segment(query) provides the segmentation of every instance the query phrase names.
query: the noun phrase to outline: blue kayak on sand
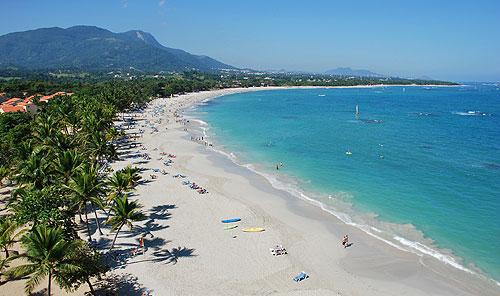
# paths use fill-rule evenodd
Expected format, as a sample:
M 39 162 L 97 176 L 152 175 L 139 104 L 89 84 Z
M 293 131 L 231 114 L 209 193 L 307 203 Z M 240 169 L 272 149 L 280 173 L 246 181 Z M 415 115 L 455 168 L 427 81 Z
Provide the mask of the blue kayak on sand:
M 240 218 L 231 218 L 233 219 L 229 219 L 221 220 L 222 223 L 230 223 L 242 221 L 241 220 Z

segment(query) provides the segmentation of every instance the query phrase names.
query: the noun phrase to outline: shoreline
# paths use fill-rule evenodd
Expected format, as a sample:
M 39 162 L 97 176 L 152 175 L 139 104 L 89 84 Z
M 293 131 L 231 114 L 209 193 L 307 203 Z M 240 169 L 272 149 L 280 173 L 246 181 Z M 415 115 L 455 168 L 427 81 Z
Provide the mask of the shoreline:
M 231 283 L 217 282 L 218 288 L 207 290 L 209 295 L 232 292 L 238 294 L 260 294 L 264 292 L 255 278 L 256 273 L 267 291 L 273 291 L 277 294 L 289 294 L 301 290 L 315 291 L 319 294 L 399 295 L 405 293 L 409 295 L 457 295 L 496 294 L 499 288 L 489 281 L 445 265 L 433 258 L 398 250 L 354 227 L 346 224 L 317 206 L 303 201 L 275 187 L 264 177 L 232 162 L 229 158 L 190 140 L 184 125 L 176 120 L 175 114 L 192 106 L 223 95 L 250 91 L 297 88 L 327 88 L 323 87 L 262 87 L 228 89 L 187 94 L 167 99 L 157 99 L 150 103 L 149 110 L 156 108 L 169 109 L 168 115 L 161 118 L 169 120 L 157 125 L 160 131 L 158 136 L 145 135 L 141 142 L 149 151 L 169 147 L 168 151 L 179 155 L 173 166 L 176 171 L 206 182 L 210 194 L 206 197 L 194 197 L 212 206 L 208 214 L 200 214 L 195 218 L 210 224 L 211 232 L 222 232 L 218 221 L 213 221 L 213 212 L 228 212 L 227 206 L 231 204 L 250 215 L 241 215 L 244 220 L 259 221 L 267 230 L 250 238 L 239 232 L 236 239 L 229 239 L 230 243 L 250 239 L 256 246 L 242 244 L 237 254 L 211 237 L 204 235 L 204 230 L 192 225 L 191 217 L 182 219 L 172 216 L 182 222 L 178 227 L 185 223 L 191 226 L 201 236 L 202 246 L 215 244 L 230 256 L 219 257 L 216 264 L 222 264 L 233 273 L 242 273 L 254 279 L 244 285 L 246 289 L 233 291 L 234 281 L 239 282 L 243 279 L 225 279 Z M 164 286 L 169 284 L 150 280 L 143 282 L 161 294 L 166 291 L 173 291 L 177 294 L 197 294 L 200 290 L 179 284 L 172 290 Z M 279 266 L 269 266 L 269 260 L 275 265 L 277 260 L 267 252 L 275 241 L 282 242 L 291 253 L 280 259 Z M 146 187 L 159 187 L 138 189 L 139 200 L 143 202 L 144 193 L 156 193 L 172 181 L 159 179 Z M 196 200 L 190 204 L 192 197 L 186 197 L 181 184 L 181 190 L 174 186 L 173 191 L 169 196 L 196 209 Z M 308 272 L 312 277 L 303 283 L 292 285 L 290 276 L 302 270 Z M 123 269 L 143 280 L 145 269 L 151 271 L 151 267 L 134 265 Z M 346 250 L 339 246 L 340 239 L 345 232 L 353 239 L 354 245 Z M 171 201 L 158 198 L 147 201 L 146 206 L 160 205 Z M 189 278 L 198 278 L 202 272 L 207 272 L 212 268 L 196 271 L 190 270 Z M 254 252 L 254 258 L 249 262 L 238 255 Z M 250 265 L 243 271 L 237 271 L 242 265 L 232 260 L 240 260 Z M 112 166 L 121 168 L 132 161 L 122 161 Z M 187 233 L 178 233 L 167 237 L 183 238 Z M 269 282 L 263 274 L 271 277 L 274 282 Z M 223 240 L 228 236 L 223 233 L 223 237 L 215 236 Z M 262 263 L 256 267 L 251 261 Z M 201 283 L 199 288 L 207 286 Z
M 223 144 L 216 141 L 218 148 L 222 145 L 223 149 L 210 147 L 213 151 L 222 155 L 228 159 L 235 165 L 239 166 L 259 175 L 267 181 L 269 185 L 278 190 L 284 191 L 288 194 L 304 202 L 311 204 L 332 215 L 337 219 L 346 224 L 357 228 L 369 235 L 399 250 L 412 253 L 420 256 L 424 255 L 433 257 L 442 263 L 453 267 L 459 270 L 479 277 L 483 277 L 500 287 L 500 283 L 476 266 L 470 261 L 466 266 L 463 259 L 455 254 L 452 250 L 436 246 L 433 239 L 426 236 L 412 224 L 408 224 L 410 228 L 405 231 L 415 231 L 417 236 L 416 240 L 411 240 L 405 237 L 398 232 L 394 233 L 386 233 L 391 237 L 383 237 L 379 234 L 387 230 L 378 229 L 379 225 L 363 224 L 353 221 L 351 203 L 349 205 L 350 214 L 345 213 L 311 196 L 318 196 L 315 193 L 304 189 L 297 185 L 301 182 L 294 177 L 286 176 L 283 180 L 283 176 L 275 176 L 270 172 L 257 168 L 252 164 L 243 163 L 230 151 L 224 150 Z M 189 115 L 189 120 L 194 121 L 200 126 L 194 128 L 200 129 L 207 140 L 214 137 L 206 133 L 208 124 L 194 115 Z M 211 98 L 207 98 L 200 102 L 196 102 L 184 109 L 183 112 L 188 108 L 226 95 L 217 95 Z M 384 221 L 377 221 L 377 224 L 388 224 L 389 227 L 395 223 Z M 351 88 L 379 87 L 379 85 L 371 86 L 354 86 Z M 281 89 L 297 89 L 294 87 L 286 87 Z M 272 89 L 261 88 L 253 91 L 266 90 Z M 235 89 L 235 91 L 230 93 L 242 93 Z M 299 89 L 307 89 L 308 87 L 299 87 Z M 407 225 L 395 224 L 402 227 Z M 335 88 L 347 88 L 345 87 L 332 87 Z M 315 90 L 317 87 L 309 87 Z

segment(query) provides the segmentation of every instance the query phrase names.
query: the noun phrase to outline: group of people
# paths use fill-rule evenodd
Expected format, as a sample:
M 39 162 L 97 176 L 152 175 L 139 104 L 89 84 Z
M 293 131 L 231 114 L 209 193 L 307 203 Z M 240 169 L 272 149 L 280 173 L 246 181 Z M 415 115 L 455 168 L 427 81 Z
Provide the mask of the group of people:
M 198 185 L 193 182 L 190 186 L 191 189 L 195 190 L 200 194 L 205 194 L 209 192 L 204 188 L 202 188 L 202 187 Z
M 195 137 L 191 136 L 191 141 L 193 141 L 203 144 L 203 145 L 212 147 L 214 145 L 206 140 L 206 137 L 200 136 L 202 137 Z M 187 132 L 187 129 L 186 130 Z
M 283 162 L 280 162 L 276 164 L 276 170 L 281 170 L 279 169 L 283 168 L 284 165 Z

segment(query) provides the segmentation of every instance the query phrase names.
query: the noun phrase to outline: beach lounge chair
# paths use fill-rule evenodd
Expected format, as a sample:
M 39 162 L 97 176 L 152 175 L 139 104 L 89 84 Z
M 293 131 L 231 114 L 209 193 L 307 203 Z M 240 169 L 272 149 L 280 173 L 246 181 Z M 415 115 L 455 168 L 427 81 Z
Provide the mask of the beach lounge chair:
M 303 271 L 301 271 L 298 275 L 293 278 L 293 279 L 295 282 L 299 282 L 308 278 L 309 276 Z

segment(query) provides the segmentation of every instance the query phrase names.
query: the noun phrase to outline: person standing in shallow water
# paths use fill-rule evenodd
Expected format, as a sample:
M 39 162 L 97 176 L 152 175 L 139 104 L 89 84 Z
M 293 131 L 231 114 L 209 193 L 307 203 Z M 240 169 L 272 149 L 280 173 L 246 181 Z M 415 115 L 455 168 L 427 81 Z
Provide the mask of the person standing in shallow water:
M 279 164 L 276 164 L 276 170 L 279 170 Z

